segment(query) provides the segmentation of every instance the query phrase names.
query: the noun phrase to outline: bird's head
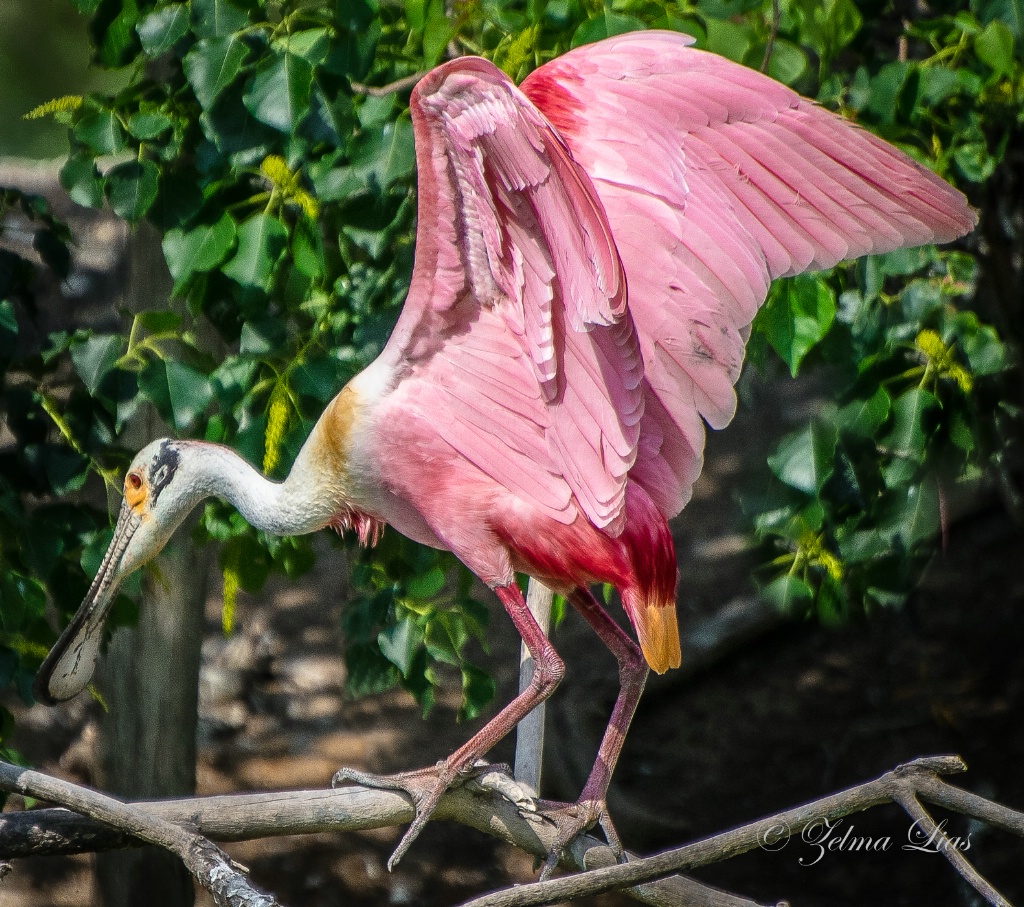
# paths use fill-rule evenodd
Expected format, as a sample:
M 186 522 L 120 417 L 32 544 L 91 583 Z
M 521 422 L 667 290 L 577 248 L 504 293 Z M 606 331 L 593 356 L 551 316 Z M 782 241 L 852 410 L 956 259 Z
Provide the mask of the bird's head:
M 198 500 L 195 483 L 188 480 L 188 444 L 162 438 L 151 443 L 136 455 L 126 475 L 123 500 L 111 542 L 90 588 L 78 611 L 43 663 L 35 680 L 34 693 L 38 700 L 50 705 L 71 698 L 80 692 L 91 679 L 99 653 L 103 625 L 119 586 L 127 576 L 158 554 Z

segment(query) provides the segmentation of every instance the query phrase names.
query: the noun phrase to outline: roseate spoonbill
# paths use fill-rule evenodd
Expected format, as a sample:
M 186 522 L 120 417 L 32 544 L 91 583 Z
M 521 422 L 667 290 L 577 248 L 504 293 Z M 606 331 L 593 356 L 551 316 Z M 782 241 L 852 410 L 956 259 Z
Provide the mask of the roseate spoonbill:
M 962 195 L 894 148 L 763 75 L 689 46 L 693 40 L 674 32 L 631 33 L 577 49 L 535 71 L 519 89 L 489 62 L 475 58 L 454 59 L 422 78 L 411 95 L 420 194 L 416 257 L 409 297 L 384 352 L 331 401 L 282 484 L 269 481 L 228 448 L 195 441 L 157 440 L 132 461 L 112 543 L 81 608 L 44 663 L 35 687 L 41 701 L 65 700 L 85 687 L 97 658 L 101 625 L 119 581 L 158 551 L 191 508 L 208 495 L 225 497 L 255 526 L 282 535 L 351 526 L 366 544 L 386 524 L 424 544 L 450 550 L 496 592 L 534 658 L 533 682 L 470 740 L 437 766 L 384 778 L 343 770 L 339 777 L 405 790 L 418 813 L 391 860 L 399 859 L 447 789 L 559 683 L 564 665 L 528 610 L 513 574 L 522 570 L 567 596 L 618 659 L 621 689 L 591 774 L 577 802 L 551 809 L 560 834 L 548 866 L 573 836 L 599 820 L 615 844 L 605 811 L 606 790 L 650 666 L 660 673 L 681 663 L 675 607 L 676 560 L 667 520 L 682 510 L 701 467 L 705 422 L 718 429 L 731 419 L 747 329 L 773 278 L 909 245 L 950 241 L 972 229 L 976 219 Z M 587 589 L 594 582 L 616 586 L 640 646 L 615 623 Z

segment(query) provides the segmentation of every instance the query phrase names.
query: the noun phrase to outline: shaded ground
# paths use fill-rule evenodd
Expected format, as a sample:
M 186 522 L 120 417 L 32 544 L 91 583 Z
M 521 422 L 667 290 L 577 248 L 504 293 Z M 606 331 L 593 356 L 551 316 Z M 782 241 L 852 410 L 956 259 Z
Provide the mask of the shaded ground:
M 697 673 L 677 672 L 651 681 L 625 749 L 610 797 L 610 808 L 628 847 L 646 853 L 712 833 L 870 778 L 917 755 L 959 752 L 971 767 L 962 784 L 1016 808 L 1024 808 L 1024 650 L 1024 581 L 1020 569 L 1024 537 L 993 502 L 982 501 L 950 531 L 948 545 L 910 609 L 836 632 L 810 624 L 778 624 Z M 199 793 L 324 786 L 339 765 L 387 771 L 427 764 L 449 753 L 480 725 L 455 723 L 456 699 L 442 700 L 426 722 L 410 698 L 399 692 L 355 701 L 345 698 L 340 639 L 346 565 L 331 552 L 310 578 L 240 601 L 240 630 L 229 641 L 221 637 L 218 596 L 209 601 L 203 677 Z M 450 905 L 492 888 L 533 878 L 530 860 L 471 829 L 438 825 L 429 827 L 394 875 L 383 869 L 399 831 L 313 836 L 230 846 L 229 851 L 287 905 Z M 834 833 L 892 840 L 886 852 L 826 851 L 797 840 L 775 853 L 755 852 L 697 873 L 704 880 L 770 902 L 784 898 L 796 905 L 860 905 L 973 904 L 977 901 L 938 854 L 903 850 L 911 825 L 901 811 L 885 807 L 850 819 Z M 739 479 L 762 457 L 769 438 L 810 404 L 786 397 L 792 387 L 747 390 L 747 411 L 709 446 L 708 469 L 676 531 L 683 573 L 680 589 L 681 622 L 691 634 L 705 632 L 716 614 L 747 611 L 752 589 L 733 493 Z M 551 704 L 545 788 L 548 797 L 574 798 L 581 787 L 616 693 L 614 662 L 572 614 L 554 637 L 568 664 L 567 679 Z M 82 698 L 57 709 L 20 709 L 18 747 L 41 768 L 79 779 L 91 776 L 94 704 Z M 89 858 L 23 860 L 0 886 L 0 903 L 14 907 L 93 904 Z M 948 830 L 970 839 L 969 856 L 1009 899 L 1024 899 L 1023 842 L 953 819 Z M 508 621 L 495 611 L 491 666 L 499 681 L 498 705 L 513 695 L 519 648 Z M 619 895 L 589 902 L 607 907 L 628 902 Z M 691 637 L 683 657 L 693 659 L 701 637 Z M 510 741 L 495 750 L 495 759 L 511 759 Z

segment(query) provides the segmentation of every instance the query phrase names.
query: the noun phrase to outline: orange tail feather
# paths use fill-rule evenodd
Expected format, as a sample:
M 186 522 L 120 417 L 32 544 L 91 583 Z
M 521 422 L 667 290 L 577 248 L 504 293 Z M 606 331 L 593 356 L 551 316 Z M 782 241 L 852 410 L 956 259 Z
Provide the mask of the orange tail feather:
M 621 591 L 625 608 L 634 626 L 645 659 L 655 672 L 662 673 L 681 664 L 681 651 L 676 610 L 675 593 L 677 578 L 676 556 L 671 534 L 665 518 L 640 486 L 630 483 L 627 487 L 627 523 L 622 538 L 626 545 L 631 563 L 632 577 Z

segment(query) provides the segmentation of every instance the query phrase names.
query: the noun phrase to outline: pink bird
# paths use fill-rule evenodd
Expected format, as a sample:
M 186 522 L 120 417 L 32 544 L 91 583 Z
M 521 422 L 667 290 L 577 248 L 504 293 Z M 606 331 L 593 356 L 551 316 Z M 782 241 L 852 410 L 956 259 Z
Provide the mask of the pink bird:
M 69 698 L 85 687 L 97 658 L 102 623 L 119 581 L 155 554 L 193 506 L 211 494 L 227 499 L 255 526 L 282 535 L 353 526 L 365 544 L 386 524 L 418 542 L 453 552 L 497 594 L 535 660 L 530 686 L 451 756 L 431 768 L 384 777 L 343 770 L 338 777 L 407 791 L 416 806 L 415 820 L 391 858 L 394 864 L 431 815 L 442 794 L 558 685 L 564 665 L 528 610 L 514 573 L 523 571 L 569 599 L 618 659 L 621 688 L 595 763 L 578 801 L 548 811 L 559 830 L 549 867 L 573 836 L 599 821 L 617 846 L 605 806 L 606 790 L 650 667 L 660 673 L 681 663 L 675 606 L 676 558 L 667 520 L 683 509 L 702 464 L 705 423 L 720 429 L 732 418 L 745 338 L 772 279 L 903 246 L 950 241 L 972 229 L 976 218 L 959 192 L 888 144 L 756 72 L 692 47 L 683 34 L 643 31 L 580 48 L 536 70 L 519 89 L 488 61 L 455 59 L 422 78 L 410 97 L 420 183 L 415 267 L 405 308 L 383 353 L 340 392 L 317 423 L 284 483 L 271 482 L 229 449 L 197 441 L 156 440 L 137 455 L 126 477 L 124 501 L 110 547 L 83 605 L 40 669 L 36 695 L 46 703 Z M 587 588 L 596 582 L 615 585 L 640 645 L 613 621 Z

